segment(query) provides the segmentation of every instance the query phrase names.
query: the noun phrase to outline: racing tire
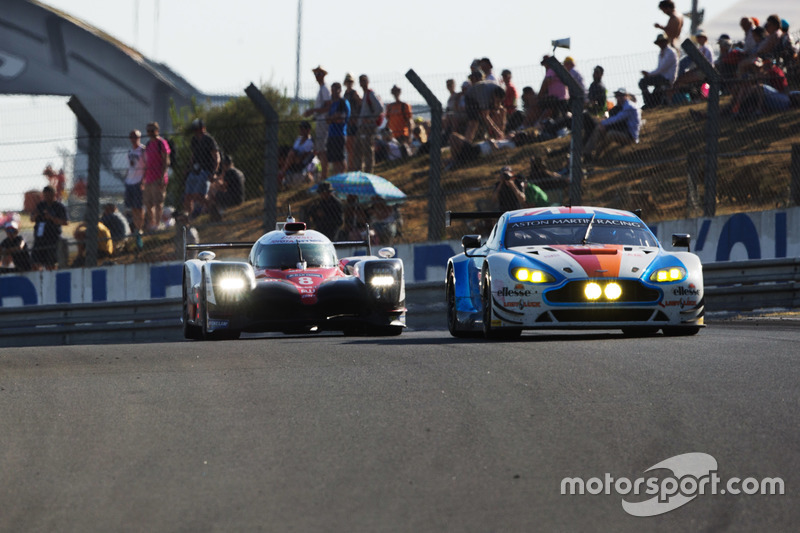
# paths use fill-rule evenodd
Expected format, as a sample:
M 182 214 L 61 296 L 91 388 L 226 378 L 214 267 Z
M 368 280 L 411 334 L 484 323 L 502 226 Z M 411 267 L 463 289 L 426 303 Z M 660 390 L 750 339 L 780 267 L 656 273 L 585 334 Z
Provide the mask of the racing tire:
M 519 328 L 495 328 L 491 326 L 492 310 L 491 277 L 488 268 L 483 268 L 481 297 L 482 305 L 482 320 L 484 337 L 488 340 L 508 340 L 518 338 L 521 334 L 522 330 Z
M 188 295 L 188 288 L 186 284 L 186 279 L 184 276 L 183 289 L 183 294 L 182 317 L 184 338 L 191 340 L 202 340 L 203 336 L 203 332 L 202 327 L 190 324 L 189 323 L 188 304 L 189 300 Z
M 701 327 L 691 326 L 671 326 L 662 328 L 663 334 L 666 336 L 689 336 L 696 335 L 700 331 Z
M 452 337 L 460 338 L 475 337 L 477 332 L 473 332 L 462 330 L 458 328 L 458 323 L 455 296 L 455 277 L 452 268 L 448 273 L 446 285 L 447 326 Z

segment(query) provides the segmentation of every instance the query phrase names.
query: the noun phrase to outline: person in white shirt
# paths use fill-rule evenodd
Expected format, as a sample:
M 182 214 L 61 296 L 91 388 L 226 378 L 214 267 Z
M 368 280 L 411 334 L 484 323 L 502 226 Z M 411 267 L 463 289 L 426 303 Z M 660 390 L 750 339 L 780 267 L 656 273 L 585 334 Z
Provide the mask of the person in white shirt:
M 125 183 L 124 204 L 131 211 L 135 232 L 143 230 L 144 220 L 142 181 L 145 171 L 145 147 L 141 142 L 141 134 L 139 130 L 132 130 L 129 134 L 129 138 L 132 146 L 128 153 L 129 166 L 126 174 Z
M 677 52 L 673 47 L 669 46 L 669 41 L 665 33 L 659 34 L 654 42 L 660 49 L 658 65 L 654 71 L 642 71 L 643 76 L 639 83 L 639 87 L 642 92 L 644 103 L 643 109 L 651 108 L 664 103 L 665 91 L 673 85 L 677 77 L 678 65 L 678 57 Z M 653 87 L 652 91 L 649 89 Z
M 327 71 L 320 66 L 312 69 L 316 80 L 320 87 L 316 98 L 314 107 L 305 111 L 304 116 L 308 117 L 314 116 L 316 122 L 314 136 L 314 144 L 316 153 L 321 162 L 320 182 L 327 178 L 328 164 L 326 149 L 328 129 L 327 117 L 331 102 L 331 94 L 329 89 L 325 83 L 325 78 Z

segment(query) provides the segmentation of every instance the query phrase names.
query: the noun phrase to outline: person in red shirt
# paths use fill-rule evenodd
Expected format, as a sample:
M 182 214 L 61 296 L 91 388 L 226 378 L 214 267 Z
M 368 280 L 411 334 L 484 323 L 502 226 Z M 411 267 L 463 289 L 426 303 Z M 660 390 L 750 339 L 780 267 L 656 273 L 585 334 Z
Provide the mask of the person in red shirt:
M 387 126 L 396 140 L 402 144 L 407 144 L 410 138 L 410 135 L 413 128 L 413 117 L 412 110 L 410 105 L 400 100 L 401 89 L 396 85 L 392 87 L 391 92 L 395 99 L 395 102 L 391 103 L 386 106 Z
M 161 220 L 166 193 L 168 178 L 167 170 L 170 162 L 170 148 L 166 140 L 159 136 L 159 126 L 157 122 L 148 123 L 146 130 L 150 139 L 147 144 L 145 151 L 145 174 L 143 180 L 143 194 L 145 213 L 145 226 L 151 231 L 156 231 Z

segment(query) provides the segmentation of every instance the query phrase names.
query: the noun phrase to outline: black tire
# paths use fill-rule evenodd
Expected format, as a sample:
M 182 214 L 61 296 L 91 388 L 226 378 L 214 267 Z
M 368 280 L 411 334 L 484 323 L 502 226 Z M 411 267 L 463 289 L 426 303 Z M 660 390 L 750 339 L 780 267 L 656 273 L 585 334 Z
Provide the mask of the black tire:
M 656 335 L 659 329 L 658 327 L 629 327 L 625 328 L 621 328 L 624 336 L 631 337 L 646 337 Z
M 452 337 L 463 338 L 471 336 L 469 332 L 459 329 L 458 326 L 457 314 L 455 300 L 455 278 L 453 270 L 449 270 L 447 278 L 446 287 L 447 322 L 449 332 Z
M 521 335 L 522 330 L 519 328 L 493 328 L 491 324 L 492 311 L 491 276 L 488 268 L 484 268 L 482 277 L 482 288 L 481 292 L 483 332 L 484 336 L 487 340 L 507 340 L 517 338 Z
M 185 273 L 184 275 L 183 286 L 183 301 L 182 310 L 183 332 L 185 338 L 192 340 L 201 340 L 203 337 L 203 332 L 202 327 L 194 325 L 188 323 L 189 319 L 188 306 L 189 305 L 188 290 Z
M 691 326 L 672 326 L 661 328 L 665 336 L 689 336 L 696 335 L 700 331 L 701 327 Z

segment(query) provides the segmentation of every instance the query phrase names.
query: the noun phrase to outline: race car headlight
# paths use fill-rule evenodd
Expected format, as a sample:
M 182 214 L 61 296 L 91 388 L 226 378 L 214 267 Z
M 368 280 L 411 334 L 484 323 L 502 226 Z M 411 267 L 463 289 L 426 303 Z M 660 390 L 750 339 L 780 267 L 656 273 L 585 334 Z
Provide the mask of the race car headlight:
M 665 283 L 679 281 L 683 280 L 686 276 L 686 270 L 681 267 L 671 267 L 657 270 L 649 277 L 650 281 L 661 283 Z
M 392 286 L 395 282 L 395 278 L 390 275 L 375 275 L 370 280 L 370 284 L 374 287 L 385 287 Z
M 620 285 L 614 282 L 607 284 L 603 292 L 607 300 L 616 300 L 620 297 L 622 293 L 622 289 Z
M 513 271 L 513 276 L 517 281 L 533 283 L 551 283 L 556 280 L 549 274 L 540 270 L 524 268 L 518 268 Z
M 242 290 L 246 284 L 244 278 L 240 277 L 229 276 L 219 280 L 218 285 L 219 289 L 226 292 L 234 292 Z
M 585 286 L 584 293 L 588 300 L 595 300 L 599 299 L 602 294 L 602 289 L 598 283 L 590 282 Z

